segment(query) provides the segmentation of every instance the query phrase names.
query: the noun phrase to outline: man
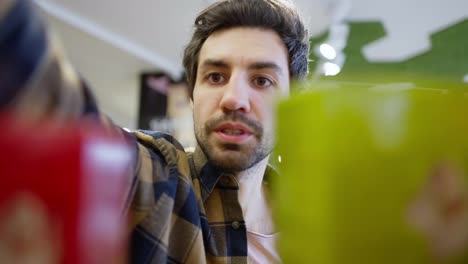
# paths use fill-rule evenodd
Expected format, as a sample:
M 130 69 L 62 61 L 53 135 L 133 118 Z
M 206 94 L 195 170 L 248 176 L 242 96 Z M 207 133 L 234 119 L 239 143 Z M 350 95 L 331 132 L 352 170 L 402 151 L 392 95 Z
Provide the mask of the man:
M 226 0 L 214 4 L 206 9 L 196 18 L 194 34 L 184 53 L 184 64 L 192 93 L 195 129 L 198 146 L 193 153 L 185 153 L 182 147 L 171 136 L 152 132 L 136 132 L 131 135 L 120 132 L 134 142 L 136 153 L 133 176 L 130 182 L 126 206 L 132 230 L 131 241 L 131 259 L 133 263 L 248 263 L 268 263 L 280 261 L 274 246 L 276 231 L 272 219 L 267 187 L 268 180 L 275 172 L 267 163 L 274 144 L 274 102 L 276 97 L 288 95 L 291 80 L 305 77 L 307 73 L 309 43 L 307 31 L 292 4 L 281 0 Z M 68 65 L 26 0 L 2 0 L 0 7 L 0 67 L 1 107 L 7 107 L 18 115 L 32 119 L 51 118 L 62 120 L 90 117 L 110 126 L 106 118 L 99 115 L 90 92 Z

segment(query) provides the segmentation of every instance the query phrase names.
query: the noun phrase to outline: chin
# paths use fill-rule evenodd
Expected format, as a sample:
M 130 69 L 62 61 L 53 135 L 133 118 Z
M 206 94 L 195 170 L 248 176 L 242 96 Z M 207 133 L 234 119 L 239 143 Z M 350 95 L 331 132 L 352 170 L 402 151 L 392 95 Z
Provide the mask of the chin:
M 265 158 L 271 151 L 262 145 L 254 144 L 246 144 L 222 143 L 210 137 L 211 140 L 201 140 L 197 137 L 198 144 L 201 148 L 210 164 L 214 167 L 223 172 L 232 173 L 244 171 L 252 167 Z
M 238 171 L 242 170 L 247 169 L 252 161 L 251 155 L 239 151 L 233 150 L 224 150 L 210 155 L 209 160 L 214 166 L 221 168 L 228 168 L 235 169 Z
M 254 164 L 239 162 L 230 162 L 226 160 L 209 160 L 210 164 L 217 169 L 223 172 L 228 173 L 235 173 L 247 170 L 248 169 L 254 165 Z
M 222 149 L 219 149 L 212 153 L 206 153 L 210 164 L 224 172 L 239 172 L 244 171 L 252 167 L 262 160 L 267 156 L 262 154 L 258 153 L 251 149 L 247 150 L 243 150 L 238 147 L 230 146 Z

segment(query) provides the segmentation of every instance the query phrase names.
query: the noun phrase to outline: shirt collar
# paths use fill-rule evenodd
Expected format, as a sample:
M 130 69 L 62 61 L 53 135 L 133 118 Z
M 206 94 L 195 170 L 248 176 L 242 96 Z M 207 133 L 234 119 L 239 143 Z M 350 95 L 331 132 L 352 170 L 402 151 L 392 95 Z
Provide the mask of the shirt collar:
M 194 151 L 193 156 L 194 165 L 195 169 L 196 177 L 198 177 L 200 181 L 201 191 L 201 195 L 203 202 L 205 202 L 223 175 L 223 172 L 211 166 L 201 148 L 197 146 Z M 263 182 L 269 183 L 272 179 L 277 177 L 278 171 L 272 165 L 268 164 L 264 175 Z

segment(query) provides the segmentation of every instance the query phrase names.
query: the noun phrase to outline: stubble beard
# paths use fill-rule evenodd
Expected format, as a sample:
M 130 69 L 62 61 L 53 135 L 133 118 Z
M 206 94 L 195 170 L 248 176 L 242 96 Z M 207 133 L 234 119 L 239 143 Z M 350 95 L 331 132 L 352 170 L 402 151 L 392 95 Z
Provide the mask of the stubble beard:
M 266 158 L 272 151 L 274 143 L 271 135 L 266 135 L 261 125 L 257 122 L 249 119 L 243 115 L 235 112 L 228 113 L 221 117 L 212 119 L 201 125 L 194 124 L 196 141 L 210 164 L 218 170 L 228 173 L 234 173 L 247 170 Z M 225 143 L 216 142 L 213 137 L 215 127 L 220 123 L 226 121 L 240 121 L 254 131 L 255 138 L 254 142 L 241 144 Z

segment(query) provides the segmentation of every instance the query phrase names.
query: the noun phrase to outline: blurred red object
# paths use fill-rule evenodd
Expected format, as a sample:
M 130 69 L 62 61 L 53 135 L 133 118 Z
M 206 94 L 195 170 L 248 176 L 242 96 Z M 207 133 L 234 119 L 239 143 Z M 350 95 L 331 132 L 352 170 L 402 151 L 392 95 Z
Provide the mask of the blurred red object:
M 0 116 L 1 137 L 0 143 L 0 263 L 69 263 L 73 264 L 114 263 L 125 262 L 126 244 L 125 220 L 122 211 L 125 196 L 125 187 L 129 185 L 130 163 L 132 155 L 130 146 L 119 137 L 110 135 L 105 131 L 89 123 L 81 124 L 70 124 L 65 127 L 50 123 L 28 124 Z

